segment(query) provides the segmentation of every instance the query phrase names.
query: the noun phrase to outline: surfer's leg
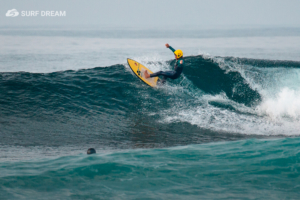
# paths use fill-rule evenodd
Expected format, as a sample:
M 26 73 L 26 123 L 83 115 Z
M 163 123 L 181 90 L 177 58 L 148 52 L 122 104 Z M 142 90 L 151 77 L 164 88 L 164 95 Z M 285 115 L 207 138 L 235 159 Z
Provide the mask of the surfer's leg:
M 150 77 L 156 77 L 161 75 L 167 78 L 173 78 L 176 72 L 174 71 L 160 71 L 152 74 L 150 74 Z
M 149 78 L 150 77 L 156 77 L 162 75 L 161 73 L 163 72 L 161 71 L 158 72 L 150 74 Z
M 150 77 L 152 77 L 159 76 L 159 75 L 163 76 L 163 78 L 160 82 L 162 83 L 160 84 L 165 84 L 167 78 L 169 78 L 174 79 L 174 78 L 176 75 L 176 71 L 168 71 L 162 72 L 164 71 L 160 71 L 155 73 L 150 75 Z
M 164 71 L 159 74 L 165 77 L 163 78 L 165 79 L 169 78 L 174 79 L 174 77 L 176 73 L 175 71 Z

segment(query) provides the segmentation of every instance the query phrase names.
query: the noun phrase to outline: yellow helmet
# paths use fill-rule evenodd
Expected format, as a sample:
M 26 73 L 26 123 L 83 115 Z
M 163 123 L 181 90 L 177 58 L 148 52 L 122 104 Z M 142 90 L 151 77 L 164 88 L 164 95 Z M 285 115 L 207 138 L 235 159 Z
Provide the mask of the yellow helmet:
M 183 55 L 183 54 L 182 50 L 178 49 L 174 51 L 174 53 L 177 57 L 178 58 L 182 57 Z

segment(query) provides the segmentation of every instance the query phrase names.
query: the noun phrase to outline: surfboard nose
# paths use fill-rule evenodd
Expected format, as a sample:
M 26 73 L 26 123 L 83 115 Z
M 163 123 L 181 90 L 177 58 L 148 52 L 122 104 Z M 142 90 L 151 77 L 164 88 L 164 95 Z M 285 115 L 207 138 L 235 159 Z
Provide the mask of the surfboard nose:
M 139 78 L 145 83 L 152 87 L 155 87 L 157 83 L 158 77 L 150 78 L 145 78 L 144 73 L 147 70 L 149 74 L 152 74 L 153 72 L 144 66 L 140 63 L 134 60 L 127 58 L 128 65 L 129 65 L 131 69 L 138 78 Z

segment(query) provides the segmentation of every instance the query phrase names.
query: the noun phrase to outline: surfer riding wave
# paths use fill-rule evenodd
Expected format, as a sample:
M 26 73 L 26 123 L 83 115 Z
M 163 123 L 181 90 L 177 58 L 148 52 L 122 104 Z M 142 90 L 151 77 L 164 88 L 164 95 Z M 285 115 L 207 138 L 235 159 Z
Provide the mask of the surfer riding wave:
M 159 76 L 163 76 L 164 77 L 162 81 L 162 83 L 166 83 L 165 82 L 167 78 L 175 79 L 179 78 L 179 77 L 183 70 L 184 65 L 183 54 L 182 50 L 178 49 L 177 51 L 168 44 L 164 45 L 171 50 L 175 55 L 176 62 L 175 64 L 174 71 L 160 71 L 152 74 L 148 74 L 147 70 L 145 70 L 144 75 L 145 78 L 150 78 Z

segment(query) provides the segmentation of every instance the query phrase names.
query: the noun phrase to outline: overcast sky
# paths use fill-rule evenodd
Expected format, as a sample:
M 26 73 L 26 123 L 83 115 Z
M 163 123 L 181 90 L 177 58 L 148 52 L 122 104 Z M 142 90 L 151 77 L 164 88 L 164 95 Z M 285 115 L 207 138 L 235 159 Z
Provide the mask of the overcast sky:
M 145 29 L 150 28 L 170 28 L 179 29 L 190 28 L 195 29 L 218 28 L 236 28 L 259 27 L 300 27 L 300 0 L 289 0 L 287 1 L 279 0 L 178 0 L 90 0 L 86 1 L 80 0 L 0 0 L 0 27 L 7 26 L 13 26 L 17 27 L 24 26 L 44 26 L 48 27 L 57 26 L 69 27 L 74 26 L 89 26 L 95 28 L 101 28 L 107 26 L 114 28 L 118 28 L 129 27 Z M 18 12 L 25 11 L 66 11 L 66 17 L 23 17 L 19 16 L 15 17 L 5 17 L 6 11 L 16 8 Z

